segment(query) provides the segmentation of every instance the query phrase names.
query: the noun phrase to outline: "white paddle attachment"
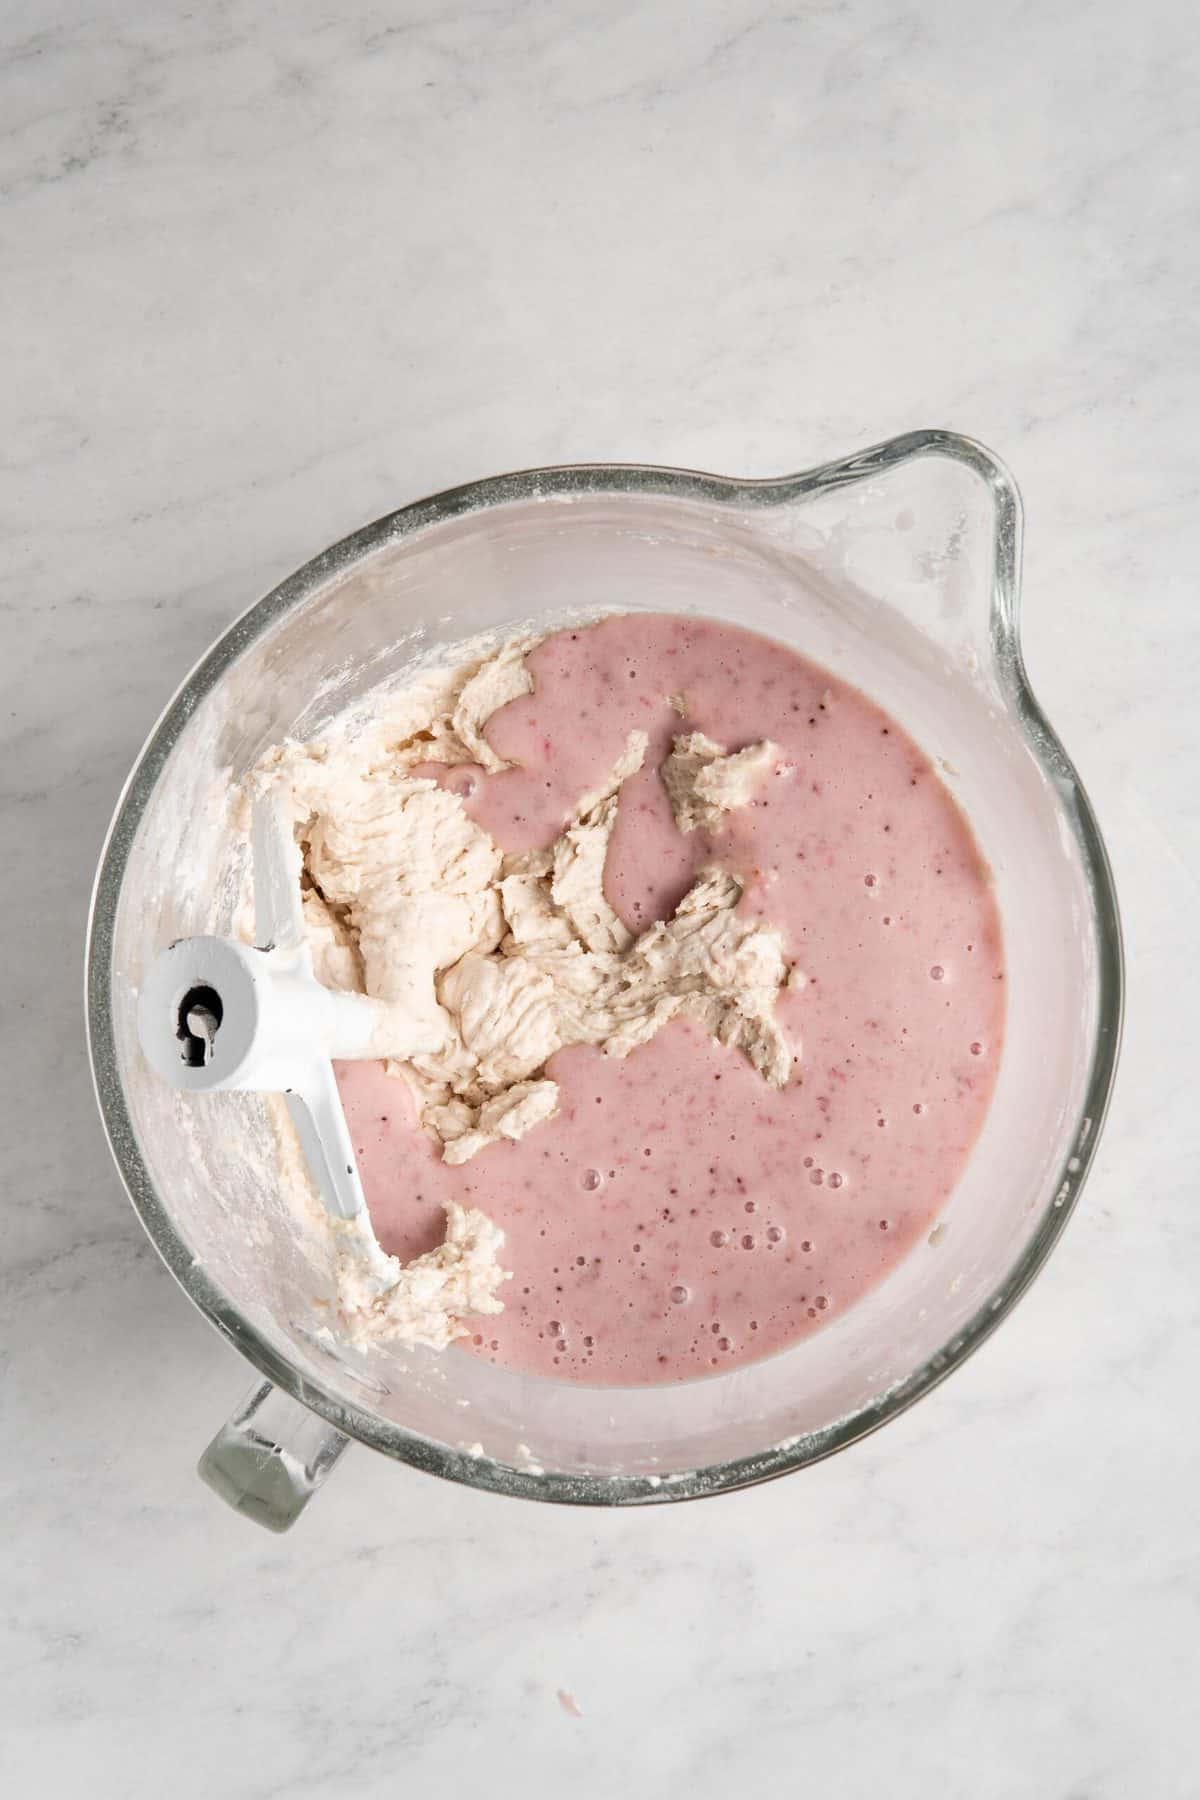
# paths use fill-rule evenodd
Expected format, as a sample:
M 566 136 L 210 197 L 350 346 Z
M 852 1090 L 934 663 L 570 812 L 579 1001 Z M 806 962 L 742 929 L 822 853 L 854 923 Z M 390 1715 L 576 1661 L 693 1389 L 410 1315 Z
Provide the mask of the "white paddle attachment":
M 379 1000 L 326 988 L 315 979 L 303 925 L 299 852 L 291 827 L 270 795 L 255 800 L 252 831 L 256 949 L 227 938 L 203 936 L 180 940 L 157 956 L 141 989 L 138 1020 L 142 1050 L 157 1075 L 183 1092 L 250 1091 L 283 1093 L 307 1163 L 326 1207 L 337 1218 L 366 1220 L 363 1192 L 333 1070 L 333 1060 L 373 1059 L 385 1054 L 384 1039 L 396 1030 L 392 1010 Z

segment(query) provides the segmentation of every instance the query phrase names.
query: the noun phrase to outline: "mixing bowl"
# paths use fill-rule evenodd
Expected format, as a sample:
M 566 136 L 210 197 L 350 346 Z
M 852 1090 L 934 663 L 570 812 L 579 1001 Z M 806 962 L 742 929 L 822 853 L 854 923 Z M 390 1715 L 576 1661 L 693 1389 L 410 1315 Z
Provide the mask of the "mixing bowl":
M 350 1439 L 442 1476 L 502 1494 L 589 1504 L 632 1504 L 707 1496 L 804 1467 L 884 1424 L 958 1365 L 1013 1306 L 1057 1241 L 1091 1162 L 1114 1076 L 1123 978 L 1116 902 L 1102 840 L 1077 775 L 1028 688 L 1017 630 L 1021 512 L 1016 488 L 1001 464 L 974 441 L 923 430 L 798 475 L 752 482 L 651 466 L 582 466 L 530 471 L 469 484 L 399 510 L 327 549 L 234 623 L 183 684 L 150 736 L 118 804 L 97 877 L 87 960 L 89 1034 L 98 1099 L 120 1173 L 148 1232 L 186 1293 L 265 1378 L 204 1454 L 201 1471 L 236 1506 L 278 1530 L 291 1522 Z M 714 616 L 771 634 L 858 686 L 899 719 L 934 760 L 969 816 L 993 873 L 1007 944 L 1008 1036 L 990 1115 L 937 1232 L 858 1305 L 792 1349 L 729 1373 L 659 1388 L 609 1389 L 527 1378 L 460 1353 L 393 1347 L 361 1356 L 323 1329 L 315 1306 L 324 1222 L 296 1213 L 269 1102 L 251 1095 L 180 1096 L 152 1076 L 137 1045 L 136 999 L 143 972 L 160 947 L 186 934 L 230 931 L 245 872 L 245 844 L 230 827 L 229 786 L 284 735 L 305 735 L 442 643 L 564 616 L 642 609 Z

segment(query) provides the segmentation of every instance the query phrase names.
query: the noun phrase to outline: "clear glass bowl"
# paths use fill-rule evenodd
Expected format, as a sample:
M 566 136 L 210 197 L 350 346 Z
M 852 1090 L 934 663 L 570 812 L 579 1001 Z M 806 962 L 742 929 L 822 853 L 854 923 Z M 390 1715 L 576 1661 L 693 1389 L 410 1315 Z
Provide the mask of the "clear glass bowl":
M 1059 1236 L 1091 1162 L 1115 1073 L 1123 995 L 1119 919 L 1106 853 L 1081 783 L 1027 686 L 1017 637 L 1020 501 L 1007 471 L 975 442 L 942 431 L 916 432 L 806 473 L 757 482 L 638 466 L 583 466 L 525 472 L 471 484 L 404 508 L 325 551 L 232 625 L 181 687 L 151 735 L 120 800 L 97 877 L 87 962 L 89 1031 L 98 1097 L 118 1167 L 149 1234 L 190 1298 L 267 1379 L 206 1452 L 201 1471 L 235 1504 L 277 1529 L 289 1523 L 349 1438 L 441 1475 L 504 1494 L 588 1504 L 630 1504 L 706 1496 L 798 1469 L 874 1430 L 936 1384 L 984 1339 L 1027 1287 Z M 362 1358 L 318 1337 L 311 1244 L 283 1196 L 267 1102 L 247 1096 L 180 1097 L 153 1078 L 138 1050 L 134 1005 L 142 970 L 160 946 L 186 933 L 230 929 L 245 853 L 226 825 L 227 786 L 284 734 L 309 734 L 345 705 L 439 644 L 569 611 L 677 610 L 729 619 L 787 642 L 866 691 L 910 729 L 962 801 L 992 868 L 1007 939 L 1007 1044 L 991 1113 L 938 1233 L 861 1303 L 795 1348 L 728 1374 L 657 1389 L 603 1389 L 529 1379 L 464 1356 L 398 1349 Z

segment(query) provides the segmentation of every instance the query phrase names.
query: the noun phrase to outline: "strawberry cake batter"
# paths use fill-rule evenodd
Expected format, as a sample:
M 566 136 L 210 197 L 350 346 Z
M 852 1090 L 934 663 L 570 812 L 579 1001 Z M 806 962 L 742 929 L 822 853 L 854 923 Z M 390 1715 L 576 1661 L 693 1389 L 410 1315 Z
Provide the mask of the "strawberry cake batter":
M 925 1242 L 979 1135 L 1003 1045 L 1004 991 L 1000 926 L 987 872 L 962 813 L 911 737 L 860 693 L 781 645 L 724 623 L 673 615 L 621 614 L 448 664 L 397 694 L 367 728 L 277 752 L 268 776 L 290 791 L 305 864 L 305 913 L 319 978 L 395 1003 L 395 1056 L 340 1068 L 339 1080 L 376 1236 L 402 1262 L 453 1257 L 477 1310 L 416 1331 L 399 1315 L 344 1320 L 352 1336 L 416 1336 L 547 1378 L 618 1384 L 670 1382 L 727 1370 L 793 1343 L 837 1316 Z

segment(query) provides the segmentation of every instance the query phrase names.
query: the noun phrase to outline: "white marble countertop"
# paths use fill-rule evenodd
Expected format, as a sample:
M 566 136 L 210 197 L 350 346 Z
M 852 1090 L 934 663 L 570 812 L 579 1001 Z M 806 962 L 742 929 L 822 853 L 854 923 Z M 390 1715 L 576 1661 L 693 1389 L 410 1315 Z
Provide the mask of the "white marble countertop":
M 1057 1800 L 1171 1800 L 1195 1790 L 1197 1216 L 1197 736 L 1200 419 L 1200 67 L 1193 9 L 1182 0 L 1037 6 L 676 0 L 661 5 L 403 3 L 9 0 L 0 20 L 0 467 L 3 786 L 10 915 L 3 942 L 6 1221 L 0 1281 L 4 1416 L 0 1771 L 9 1792 L 108 1797 L 450 1794 L 793 1793 Z M 478 474 L 552 460 L 630 458 L 761 474 L 801 466 L 919 424 L 978 435 L 1014 467 L 1027 499 L 1026 646 L 1033 681 L 1087 780 L 1112 849 L 1128 932 L 1131 996 L 1123 1071 L 1098 1166 L 1062 1246 L 1017 1315 L 946 1385 L 875 1439 L 794 1479 L 705 1505 L 609 1515 L 543 1509 L 445 1485 L 356 1450 L 292 1535 L 274 1540 L 228 1512 L 194 1479 L 194 1458 L 252 1375 L 191 1310 L 146 1243 L 109 1163 L 90 1093 L 80 1011 L 81 946 L 91 873 L 121 780 L 162 702 L 196 656 L 239 610 L 322 545 L 404 500 Z

